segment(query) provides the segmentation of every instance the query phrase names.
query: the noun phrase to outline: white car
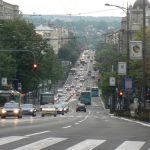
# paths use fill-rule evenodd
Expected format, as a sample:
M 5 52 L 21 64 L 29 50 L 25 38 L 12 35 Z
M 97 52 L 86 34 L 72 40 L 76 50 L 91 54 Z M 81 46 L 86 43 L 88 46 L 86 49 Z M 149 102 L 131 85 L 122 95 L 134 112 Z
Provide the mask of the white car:
M 54 105 L 48 104 L 42 106 L 41 115 L 43 117 L 46 115 L 53 115 L 55 118 L 57 115 L 57 111 Z

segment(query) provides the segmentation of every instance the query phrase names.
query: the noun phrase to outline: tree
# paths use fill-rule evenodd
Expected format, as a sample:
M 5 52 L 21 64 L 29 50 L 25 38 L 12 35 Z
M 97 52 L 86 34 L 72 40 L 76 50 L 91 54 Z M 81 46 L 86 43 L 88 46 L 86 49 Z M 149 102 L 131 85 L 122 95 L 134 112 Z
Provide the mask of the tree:
M 3 26 L 0 30 L 0 34 L 2 38 L 0 42 L 1 46 L 0 45 L 0 49 L 7 50 L 15 50 L 15 52 L 13 51 L 7 52 L 3 52 L 3 56 L 1 53 L 0 55 L 0 59 L 4 59 L 7 60 L 7 63 L 0 63 L 0 64 L 5 69 L 1 69 L 0 75 L 6 77 L 16 79 L 20 82 L 22 83 L 23 91 L 31 91 L 37 87 L 37 86 L 42 80 L 46 80 L 50 79 L 50 76 L 53 76 L 52 80 L 57 80 L 62 79 L 63 73 L 62 68 L 60 62 L 54 53 L 51 47 L 48 46 L 46 41 L 42 39 L 42 37 L 35 32 L 33 24 L 29 23 L 22 19 L 17 19 L 15 20 L 8 20 L 0 21 L 0 22 Z M 37 63 L 39 66 L 36 71 L 32 68 L 32 63 Z

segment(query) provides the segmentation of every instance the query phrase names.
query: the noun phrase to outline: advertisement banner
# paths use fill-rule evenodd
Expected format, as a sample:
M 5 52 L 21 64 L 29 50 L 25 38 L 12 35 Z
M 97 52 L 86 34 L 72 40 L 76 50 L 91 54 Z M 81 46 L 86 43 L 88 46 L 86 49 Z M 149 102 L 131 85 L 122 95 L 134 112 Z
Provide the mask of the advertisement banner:
M 127 71 L 127 63 L 125 62 L 118 62 L 118 75 L 126 75 Z
M 130 59 L 133 60 L 138 60 L 143 59 L 142 50 L 142 41 L 130 41 Z

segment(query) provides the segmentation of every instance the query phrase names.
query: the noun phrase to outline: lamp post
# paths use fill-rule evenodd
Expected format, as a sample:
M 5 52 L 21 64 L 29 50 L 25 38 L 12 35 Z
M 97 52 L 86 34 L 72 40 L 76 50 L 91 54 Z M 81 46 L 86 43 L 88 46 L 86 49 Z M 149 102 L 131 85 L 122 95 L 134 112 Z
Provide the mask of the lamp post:
M 127 33 L 126 31 L 127 36 L 126 34 L 126 40 L 127 44 L 126 42 L 127 46 L 126 44 L 127 48 L 126 46 L 127 50 L 127 71 L 126 72 L 128 76 L 129 68 L 129 47 L 130 49 L 129 44 L 130 40 L 129 42 L 130 38 L 129 40 L 129 11 L 128 6 L 127 4 L 127 8 L 121 6 L 115 5 L 113 5 L 106 3 L 105 6 L 111 6 L 116 7 L 120 9 L 126 13 L 127 20 L 126 21 L 126 25 L 127 23 L 126 27 Z
M 145 0 L 143 0 L 143 97 L 144 109 L 146 106 L 146 91 L 147 93 L 146 89 L 147 91 L 146 86 L 146 57 L 145 59 L 146 53 L 146 20 L 145 22 L 146 16 L 145 7 L 146 3 L 145 5 Z
M 127 63 L 125 64 L 127 64 L 126 69 L 126 74 L 128 77 L 129 73 L 129 47 L 130 49 L 129 44 L 130 40 L 129 42 L 130 38 L 129 40 L 129 9 L 127 4 L 127 8 L 121 6 L 115 5 L 113 5 L 106 3 L 105 6 L 112 6 L 120 9 L 124 12 L 126 13 L 126 49 L 127 55 L 126 59 Z M 127 91 L 127 104 L 128 110 L 130 105 L 129 91 Z

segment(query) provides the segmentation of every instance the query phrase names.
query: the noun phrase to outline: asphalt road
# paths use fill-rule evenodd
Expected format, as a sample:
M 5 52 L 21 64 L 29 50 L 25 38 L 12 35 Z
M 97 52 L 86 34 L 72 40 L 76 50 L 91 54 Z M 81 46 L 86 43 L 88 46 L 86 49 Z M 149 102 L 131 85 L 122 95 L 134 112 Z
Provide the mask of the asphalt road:
M 35 117 L 25 116 L 21 119 L 10 118 L 2 119 L 0 121 L 0 150 L 14 150 L 12 149 L 21 150 L 38 150 L 42 149 L 49 150 L 102 150 L 150 150 L 150 125 L 130 120 L 123 119 L 114 117 L 109 114 L 108 110 L 105 110 L 101 102 L 100 98 L 93 98 L 91 106 L 87 106 L 87 112 L 75 112 L 76 101 L 74 97 L 70 103 L 70 110 L 67 114 L 63 115 L 59 115 L 56 117 L 50 117 L 48 116 L 43 118 L 38 115 Z
M 36 117 L 25 116 L 21 119 L 12 118 L 0 119 L 0 150 L 42 150 L 40 149 L 49 150 L 111 150 L 150 150 L 150 124 L 128 119 L 123 118 L 119 118 L 109 114 L 109 111 L 104 108 L 100 97 L 96 98 L 92 98 L 92 104 L 87 107 L 87 112 L 75 112 L 77 101 L 76 97 L 73 97 L 69 102 L 69 107 L 70 109 L 68 113 L 64 115 L 57 115 L 57 117 L 49 116 L 41 117 L 39 113 Z M 95 86 L 94 80 L 89 78 L 84 82 L 83 86 Z M 85 75 L 87 71 L 92 69 L 92 64 L 88 63 L 85 67 Z M 73 80 L 77 84 L 73 79 L 73 76 L 69 76 L 69 79 L 67 80 L 67 84 L 71 84 Z

